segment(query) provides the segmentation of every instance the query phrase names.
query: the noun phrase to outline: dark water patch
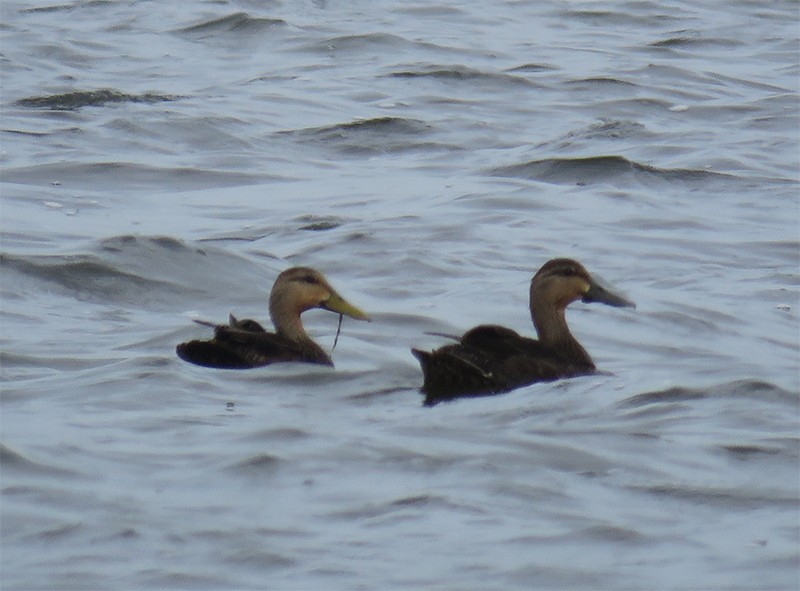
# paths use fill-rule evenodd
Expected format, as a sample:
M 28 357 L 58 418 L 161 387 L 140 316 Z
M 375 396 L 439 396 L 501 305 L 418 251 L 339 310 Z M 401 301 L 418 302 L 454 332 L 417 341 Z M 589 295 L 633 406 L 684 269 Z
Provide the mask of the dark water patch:
M 166 95 L 154 93 L 130 94 L 112 89 L 101 89 L 90 91 L 76 91 L 59 94 L 28 97 L 17 100 L 14 104 L 23 107 L 42 109 L 63 110 L 74 110 L 86 107 L 97 107 L 112 103 L 156 103 L 174 101 L 181 98 L 173 95 Z
M 16 370 L 24 368 L 45 368 L 62 371 L 78 371 L 117 362 L 117 359 L 101 358 L 95 352 L 87 359 L 72 357 L 65 357 L 49 355 L 41 356 L 25 355 L 4 350 L 0 352 L 0 365 L 6 373 L 12 367 Z M 7 389 L 3 394 L 4 399 L 13 398 L 13 391 Z
M 111 6 L 116 6 L 118 3 L 114 0 L 89 0 L 84 2 L 78 2 L 71 4 L 54 5 L 24 9 L 19 12 L 24 13 L 50 13 L 67 12 L 84 8 L 91 8 Z
M 138 270 L 142 275 L 156 277 L 160 280 L 171 284 L 176 282 L 184 286 L 192 279 L 199 281 L 213 289 L 219 289 L 221 285 L 230 285 L 230 276 L 239 277 L 252 271 L 251 264 L 245 259 L 232 253 L 209 246 L 198 247 L 190 242 L 186 242 L 167 236 L 119 235 L 100 240 L 95 249 L 103 258 L 112 260 L 120 266 Z
M 434 130 L 433 126 L 420 120 L 394 117 L 379 117 L 326 126 L 278 132 L 279 135 L 291 137 L 300 140 L 306 145 L 327 145 L 346 155 L 368 156 L 380 154 L 414 151 L 453 151 L 456 147 L 427 140 Z
M 749 104 L 775 108 L 770 110 L 776 111 L 780 109 L 789 110 L 796 115 L 798 107 L 797 92 L 790 87 L 771 84 L 761 81 L 747 79 L 739 77 L 735 77 L 716 72 L 708 72 L 703 74 L 705 82 L 721 84 L 733 88 L 742 87 L 762 91 L 768 94 Z
M 742 320 L 736 316 L 723 314 L 706 309 L 690 306 L 680 306 L 682 310 L 673 310 L 649 313 L 650 318 L 660 323 L 682 329 L 693 335 L 705 334 L 709 336 L 723 334 L 730 334 L 734 332 L 735 328 L 741 326 Z
M 249 227 L 238 230 L 228 231 L 198 239 L 197 243 L 232 242 L 255 242 L 267 237 L 276 233 L 277 231 L 274 225 L 269 226 Z M 279 261 L 279 257 L 267 252 L 258 251 L 253 254 Z
M 296 221 L 302 224 L 298 229 L 308 231 L 325 231 L 337 228 L 344 224 L 345 220 L 335 216 L 318 216 L 309 214 L 297 218 Z
M 636 14 L 637 3 L 626 5 L 626 11 L 622 11 L 578 9 L 572 10 L 568 9 L 559 12 L 559 16 L 569 22 L 580 22 L 588 25 L 608 28 L 633 26 L 637 28 L 661 28 L 664 24 L 683 20 L 674 14 L 661 12 L 654 13 L 649 10 L 643 10 L 641 14 Z M 639 5 L 646 6 L 646 2 Z
M 531 80 L 505 72 L 491 72 L 460 65 L 442 66 L 437 64 L 417 69 L 396 71 L 387 75 L 390 77 L 408 79 L 426 78 L 446 83 L 456 82 L 460 83 L 465 82 L 478 86 L 539 87 L 537 83 Z
M 706 232 L 713 231 L 713 226 L 695 219 L 666 219 L 662 217 L 643 218 L 641 217 L 635 217 L 618 220 L 614 223 L 621 227 L 652 232 L 669 232 L 692 231 Z M 679 283 L 680 286 L 685 283 Z
M 256 455 L 236 463 L 228 467 L 228 471 L 248 476 L 259 476 L 272 475 L 282 462 L 279 457 L 267 453 Z
M 176 30 L 175 32 L 196 35 L 213 35 L 223 33 L 248 33 L 259 32 L 273 28 L 277 26 L 283 26 L 287 24 L 283 19 L 258 17 L 254 17 L 245 12 L 240 12 Z
M 583 589 L 590 590 L 609 589 L 613 587 L 633 589 L 644 588 L 647 586 L 619 583 L 622 578 L 618 572 L 610 568 L 606 571 L 596 568 L 586 567 L 571 561 L 568 566 L 554 566 L 552 561 L 543 558 L 530 561 L 524 566 L 513 569 L 506 575 L 511 585 L 516 585 L 520 589 L 546 589 L 550 590 Z
M 138 573 L 137 587 L 153 589 L 199 589 L 204 589 L 217 591 L 221 589 L 233 589 L 239 587 L 232 579 L 228 579 L 215 575 L 198 573 L 196 568 L 191 572 L 177 572 L 167 568 L 147 569 Z
M 800 509 L 800 499 L 793 496 L 784 496 L 777 493 L 753 494 L 735 489 L 694 486 L 685 486 L 669 484 L 649 486 L 630 486 L 630 490 L 642 492 L 658 497 L 681 501 L 687 501 L 699 505 L 716 507 L 728 510 L 733 508 L 761 510 L 769 506 L 790 509 Z
M 139 301 L 150 299 L 154 292 L 189 293 L 189 291 L 169 282 L 151 279 L 135 273 L 131 273 L 91 255 L 57 256 L 19 256 L 0 253 L 0 271 L 11 272 L 60 287 L 79 300 L 91 300 L 106 303 L 110 301 Z
M 114 299 L 132 288 L 141 293 L 154 289 L 163 289 L 166 284 L 148 279 L 119 269 L 89 256 L 77 257 L 20 257 L 0 253 L 0 269 L 11 270 L 21 274 L 57 284 L 67 290 L 82 294 L 94 294 L 105 300 Z
M 402 392 L 412 392 L 415 394 L 419 394 L 419 386 L 392 386 L 370 390 L 351 395 L 347 397 L 347 400 L 358 402 L 371 402 L 375 400 L 381 400 L 388 396 Z
M 79 532 L 83 529 L 83 525 L 79 522 L 65 524 L 44 530 L 37 533 L 36 537 L 41 540 L 49 542 L 71 537 Z
M 447 49 L 431 43 L 418 41 L 412 41 L 396 34 L 380 33 L 365 33 L 367 34 L 347 35 L 339 36 L 304 46 L 302 50 L 325 54 L 338 53 L 351 53 L 360 54 L 367 51 L 373 54 L 377 52 L 391 52 L 394 56 L 399 51 L 412 51 L 415 55 L 422 51 L 442 51 Z
M 550 72 L 559 70 L 560 68 L 556 66 L 548 64 L 527 63 L 504 70 L 507 73 L 527 73 Z
M 110 542 L 122 541 L 125 542 L 133 541 L 142 539 L 143 537 L 142 533 L 134 527 L 123 527 L 110 533 L 95 537 L 91 540 L 91 544 L 102 546 Z
M 415 135 L 428 132 L 432 129 L 432 126 L 420 120 L 394 117 L 381 117 L 377 118 L 359 120 L 327 126 L 280 132 L 282 134 L 296 135 L 313 137 L 325 141 L 346 138 L 354 134 L 376 134 L 382 137 L 389 135 Z
M 230 563 L 263 569 L 268 569 L 287 568 L 295 565 L 296 561 L 288 557 L 281 554 L 254 549 L 247 549 L 243 548 L 236 550 L 228 550 L 223 554 L 222 559 L 225 562 Z
M 399 6 L 393 11 L 397 13 L 411 15 L 415 17 L 421 17 L 425 18 L 436 17 L 460 17 L 465 15 L 465 11 L 455 6 L 447 6 L 435 4 L 431 5 L 427 4 L 419 4 L 421 5 L 403 6 Z
M 800 402 L 800 393 L 790 391 L 770 383 L 756 380 L 740 380 L 703 388 L 674 387 L 664 390 L 640 394 L 629 398 L 618 404 L 622 408 L 634 408 L 654 404 L 666 404 L 715 398 L 749 398 L 760 401 L 795 406 Z
M 108 238 L 91 245 L 89 249 L 74 254 L 50 255 L 0 254 L 0 269 L 4 274 L 4 285 L 12 287 L 20 295 L 53 293 L 95 303 L 131 303 L 135 309 L 159 307 L 190 309 L 197 300 L 204 300 L 203 294 L 239 301 L 243 298 L 261 296 L 269 287 L 267 279 L 241 282 L 242 276 L 253 276 L 253 263 L 245 258 L 227 251 L 208 246 L 202 248 L 164 236 L 151 237 L 130 235 L 123 235 Z M 231 289 L 233 283 L 239 286 L 233 293 Z M 112 318 L 105 319 L 113 323 L 121 319 Z
M 65 4 L 63 5 L 56 5 L 24 9 L 19 12 L 24 13 L 47 13 L 62 12 L 72 10 L 76 7 L 73 5 Z
M 277 427 L 263 430 L 252 433 L 243 438 L 249 441 L 279 441 L 283 442 L 290 441 L 296 441 L 309 438 L 311 435 L 310 433 L 301 429 L 289 427 Z
M 603 119 L 584 128 L 572 131 L 564 136 L 565 140 L 585 139 L 589 140 L 612 140 L 637 138 L 637 139 L 654 137 L 656 135 L 647 131 L 647 129 L 643 124 L 630 120 Z
M 25 130 L 7 129 L 2 129 L 0 132 L 15 135 L 34 137 L 46 137 L 52 134 L 49 132 L 37 132 Z
M 649 47 L 670 49 L 677 48 L 681 49 L 685 48 L 700 49 L 698 48 L 712 49 L 716 48 L 721 50 L 744 46 L 743 40 L 726 38 L 705 38 L 693 33 L 681 31 L 675 36 L 650 43 Z
M 578 87 L 584 89 L 597 90 L 603 87 L 624 87 L 633 89 L 638 87 L 638 85 L 634 83 L 619 79 L 610 77 L 592 77 L 566 81 L 565 84 L 569 86 Z
M 271 176 L 182 167 L 178 168 L 156 167 L 136 163 L 120 162 L 97 162 L 91 163 L 59 162 L 10 169 L 6 168 L 3 172 L 3 180 L 12 183 L 39 186 L 61 185 L 69 189 L 82 188 L 90 190 L 104 190 L 125 191 L 147 189 L 163 192 L 168 191 L 182 191 L 241 186 L 257 184 L 276 178 Z
M 188 250 L 198 252 L 198 250 L 189 246 L 183 241 L 167 236 L 143 237 L 129 234 L 105 238 L 98 242 L 98 249 L 103 252 L 116 253 L 121 253 L 133 248 L 150 248 L 154 247 L 174 252 L 180 252 Z
M 75 477 L 79 476 L 79 474 L 70 470 L 49 465 L 35 461 L 13 450 L 4 444 L 0 443 L 0 464 L 3 470 L 20 474 L 40 476 Z
M 546 534 L 536 535 L 537 534 L 522 536 L 509 541 L 515 544 L 576 544 L 585 543 L 589 540 L 597 541 L 603 543 L 643 543 L 648 541 L 649 537 L 631 529 L 606 524 L 591 526 L 557 535 Z
M 701 170 L 687 169 L 663 169 L 638 163 L 617 155 L 574 158 L 551 158 L 494 168 L 488 171 L 492 176 L 522 178 L 557 184 L 572 184 L 585 185 L 616 180 L 632 179 L 645 181 L 651 179 L 670 181 L 701 182 L 710 179 L 733 179 L 732 175 Z
M 764 455 L 776 455 L 781 453 L 781 449 L 756 445 L 734 444 L 729 445 L 724 445 L 720 446 L 723 450 L 740 459 L 747 459 L 755 456 Z
M 365 505 L 361 507 L 329 514 L 332 518 L 349 520 L 374 519 L 390 516 L 398 516 L 406 518 L 422 518 L 424 514 L 434 509 L 441 509 L 466 513 L 472 515 L 480 515 L 484 513 L 483 509 L 455 502 L 440 496 L 427 494 L 400 498 L 386 503 Z
M 669 112 L 674 106 L 674 102 L 666 99 L 647 97 L 609 98 L 599 97 L 590 102 L 591 106 L 586 110 L 593 115 L 599 110 L 600 111 L 614 117 L 637 118 L 647 119 L 652 118 L 653 113 L 662 113 Z

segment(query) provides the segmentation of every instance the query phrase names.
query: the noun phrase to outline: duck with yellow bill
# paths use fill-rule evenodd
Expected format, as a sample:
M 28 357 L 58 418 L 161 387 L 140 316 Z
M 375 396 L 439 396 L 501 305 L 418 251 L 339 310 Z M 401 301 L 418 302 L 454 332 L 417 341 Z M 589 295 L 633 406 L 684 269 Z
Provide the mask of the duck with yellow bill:
M 367 314 L 344 299 L 319 271 L 306 267 L 293 267 L 279 274 L 270 293 L 269 304 L 270 316 L 276 332 L 268 332 L 256 320 L 246 319 L 240 320 L 231 315 L 227 325 L 213 325 L 214 337 L 209 340 L 193 340 L 179 344 L 176 348 L 177 356 L 184 360 L 200 366 L 225 369 L 242 369 L 259 367 L 279 362 L 301 362 L 334 366 L 331 357 L 306 333 L 300 315 L 308 309 L 320 308 L 361 320 L 371 320 Z

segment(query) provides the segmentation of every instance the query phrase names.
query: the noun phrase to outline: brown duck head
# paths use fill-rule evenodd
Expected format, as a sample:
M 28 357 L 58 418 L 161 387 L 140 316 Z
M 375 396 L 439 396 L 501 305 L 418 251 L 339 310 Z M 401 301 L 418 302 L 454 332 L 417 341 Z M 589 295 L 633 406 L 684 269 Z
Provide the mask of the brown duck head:
M 357 319 L 369 321 L 370 317 L 364 312 L 348 302 L 334 289 L 320 272 L 308 267 L 294 267 L 284 271 L 277 277 L 270 294 L 269 306 L 270 316 L 277 332 L 295 340 L 307 338 L 299 316 L 307 310 L 314 308 L 322 308 Z
M 587 303 L 598 302 L 617 307 L 635 307 L 634 303 L 600 285 L 578 261 L 565 258 L 551 259 L 542 266 L 532 279 L 530 290 L 530 304 L 532 317 L 540 340 L 546 343 L 554 344 L 573 339 L 567 327 L 564 315 L 565 310 L 573 301 L 581 300 Z

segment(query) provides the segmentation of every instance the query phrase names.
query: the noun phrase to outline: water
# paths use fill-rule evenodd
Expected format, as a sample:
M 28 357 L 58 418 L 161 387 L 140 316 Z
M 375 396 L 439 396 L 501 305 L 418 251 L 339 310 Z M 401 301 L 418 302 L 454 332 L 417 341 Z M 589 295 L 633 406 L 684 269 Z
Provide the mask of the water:
M 2 474 L 0 581 L 4 589 L 486 589 L 796 589 L 800 583 L 800 424 L 800 260 L 798 188 L 798 6 L 796 2 L 532 2 L 421 4 L 378 2 L 71 2 L 52 4 L 5 0 L 2 12 L 2 311 Z M 408 348 L 442 345 L 430 332 L 459 333 L 480 322 L 498 322 L 530 335 L 526 284 L 539 266 L 554 256 L 573 256 L 639 304 L 635 311 L 577 304 L 568 313 L 572 328 L 604 374 L 519 389 L 507 395 L 422 407 L 420 371 Z M 374 315 L 370 324 L 346 320 L 334 354 L 335 369 L 288 365 L 245 372 L 221 372 L 190 366 L 174 357 L 175 343 L 209 334 L 189 319 L 225 320 L 229 313 L 266 320 L 266 293 L 279 271 L 295 263 L 321 268 L 345 297 Z M 327 350 L 333 345 L 337 316 L 316 310 L 304 316 L 310 331 Z

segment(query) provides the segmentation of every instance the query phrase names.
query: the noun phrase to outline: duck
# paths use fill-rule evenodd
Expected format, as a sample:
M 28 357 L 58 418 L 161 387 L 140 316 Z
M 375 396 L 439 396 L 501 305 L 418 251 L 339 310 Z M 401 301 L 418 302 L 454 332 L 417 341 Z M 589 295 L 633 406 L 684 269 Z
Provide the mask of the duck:
M 462 397 L 498 394 L 535 383 L 592 374 L 596 372 L 595 364 L 589 354 L 571 333 L 566 321 L 565 310 L 571 303 L 580 300 L 586 303 L 599 302 L 610 306 L 635 308 L 635 304 L 622 296 L 600 285 L 578 261 L 567 258 L 558 258 L 547 261 L 533 276 L 530 286 L 530 313 L 539 340 L 520 335 L 514 330 L 499 325 L 478 325 L 459 337 L 450 337 L 457 341 L 430 352 L 412 348 L 411 352 L 419 361 L 423 374 L 422 391 L 425 395 L 425 404 L 431 406 L 439 402 Z
M 269 296 L 269 313 L 276 332 L 269 332 L 257 321 L 250 319 L 238 319 L 230 314 L 228 324 L 215 324 L 196 320 L 199 324 L 214 327 L 214 337 L 209 340 L 193 340 L 177 344 L 176 355 L 183 360 L 200 366 L 223 369 L 243 369 L 260 367 L 280 362 L 299 362 L 333 366 L 333 360 L 305 331 L 300 315 L 308 309 L 321 308 L 356 319 L 370 321 L 369 315 L 343 298 L 330 284 L 322 273 L 310 267 L 292 267 L 280 273 L 274 283 Z

